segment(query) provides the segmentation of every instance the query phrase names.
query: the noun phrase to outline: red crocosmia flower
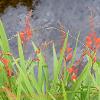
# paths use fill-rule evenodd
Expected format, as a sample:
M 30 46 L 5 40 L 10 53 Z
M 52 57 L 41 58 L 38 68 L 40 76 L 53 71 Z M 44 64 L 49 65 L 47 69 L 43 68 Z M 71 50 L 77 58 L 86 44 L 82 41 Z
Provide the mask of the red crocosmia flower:
M 10 77 L 12 76 L 12 71 L 9 67 L 5 70 L 7 71 L 7 76 Z
M 73 55 L 71 54 L 73 53 L 69 53 L 67 56 L 66 58 L 65 56 L 65 61 L 67 62 L 71 60 Z
M 27 40 L 30 40 L 32 37 L 32 32 L 30 26 L 27 26 L 26 28 Z
M 8 59 L 2 58 L 0 60 L 5 66 L 9 66 L 8 65 L 10 61 Z
M 26 41 L 25 33 L 24 32 L 20 32 L 20 37 L 22 44 Z
M 91 47 L 92 43 L 92 41 L 90 37 L 88 35 L 86 38 L 86 45 L 89 49 Z
M 27 36 L 27 40 L 30 40 L 32 37 L 32 32 L 30 24 L 30 18 L 32 14 L 31 10 L 27 16 L 26 15 L 25 22 L 25 32 Z
M 23 32 L 20 32 L 20 36 L 22 43 L 26 42 L 31 39 L 32 35 L 32 31 L 30 26 L 30 22 L 31 12 L 28 12 L 30 13 L 26 16 L 25 21 L 25 27 Z
M 86 50 L 86 53 L 92 60 L 93 65 L 96 61 L 96 55 L 95 55 L 97 50 L 100 48 L 100 37 L 99 39 L 96 35 L 96 32 L 94 32 L 90 34 L 86 37 L 86 45 L 90 50 Z M 91 49 L 94 53 L 90 53 L 92 52 L 90 51 Z
M 96 42 L 99 43 L 100 43 L 100 38 L 97 38 Z
M 77 77 L 75 73 L 73 73 L 73 75 L 71 77 L 72 81 L 76 81 L 77 79 Z
M 5 66 L 5 69 L 7 73 L 7 76 L 10 77 L 12 76 L 12 72 L 10 68 L 7 66 L 9 66 L 9 62 L 10 62 L 8 59 L 2 58 L 0 60 Z
M 77 66 L 73 66 L 67 69 L 69 74 L 71 75 L 71 80 L 76 81 L 77 77 L 76 75 L 78 71 L 79 70 L 75 67 Z
M 72 67 L 71 67 L 67 69 L 70 75 L 71 74 L 74 72 L 74 68 Z
M 76 66 L 73 66 L 67 69 L 69 73 L 69 74 L 73 74 L 73 73 L 77 74 L 78 72 L 78 68 L 77 70 Z
M 96 48 L 99 49 L 100 47 L 100 38 L 96 38 L 95 43 Z
M 67 49 L 67 53 L 70 53 L 72 50 L 72 48 L 68 47 Z
M 29 41 L 32 37 L 32 31 L 30 30 L 28 30 L 27 34 Z
M 100 48 L 100 38 L 97 38 L 96 36 L 96 32 L 94 32 L 90 34 L 86 37 L 86 46 L 89 48 L 93 50 L 96 49 L 96 50 Z
M 91 41 L 91 37 L 89 36 L 87 36 L 86 39 L 86 41 Z
M 30 40 L 32 36 L 32 31 L 31 30 L 30 23 L 26 23 L 25 31 L 27 38 L 27 40 Z

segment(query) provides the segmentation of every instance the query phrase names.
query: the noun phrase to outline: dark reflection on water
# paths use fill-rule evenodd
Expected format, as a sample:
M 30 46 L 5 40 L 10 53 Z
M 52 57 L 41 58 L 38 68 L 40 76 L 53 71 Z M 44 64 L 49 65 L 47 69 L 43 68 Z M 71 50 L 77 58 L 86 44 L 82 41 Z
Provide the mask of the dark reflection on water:
M 38 4 L 39 0 L 0 0 L 0 13 L 3 13 L 5 9 L 9 6 L 16 7 L 18 3 L 19 4 L 24 5 L 28 7 L 28 9 L 34 9 L 37 4 Z

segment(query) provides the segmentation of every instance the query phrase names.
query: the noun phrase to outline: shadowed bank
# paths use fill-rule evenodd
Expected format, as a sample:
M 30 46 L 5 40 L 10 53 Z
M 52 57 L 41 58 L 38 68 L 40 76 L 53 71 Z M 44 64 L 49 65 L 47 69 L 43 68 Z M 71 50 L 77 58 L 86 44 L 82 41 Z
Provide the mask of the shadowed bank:
M 9 6 L 16 7 L 17 5 L 18 4 L 23 5 L 28 7 L 28 9 L 34 9 L 37 4 L 38 4 L 39 0 L 0 0 L 0 13 L 3 13 L 5 9 Z M 33 5 L 34 2 L 34 7 Z

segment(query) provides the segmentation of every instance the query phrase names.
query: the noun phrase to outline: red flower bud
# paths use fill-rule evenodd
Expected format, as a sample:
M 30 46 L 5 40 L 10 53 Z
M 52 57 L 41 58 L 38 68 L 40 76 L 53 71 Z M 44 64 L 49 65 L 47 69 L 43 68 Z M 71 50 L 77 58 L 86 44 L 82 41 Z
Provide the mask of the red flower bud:
M 72 81 L 76 81 L 77 77 L 74 73 L 71 77 Z

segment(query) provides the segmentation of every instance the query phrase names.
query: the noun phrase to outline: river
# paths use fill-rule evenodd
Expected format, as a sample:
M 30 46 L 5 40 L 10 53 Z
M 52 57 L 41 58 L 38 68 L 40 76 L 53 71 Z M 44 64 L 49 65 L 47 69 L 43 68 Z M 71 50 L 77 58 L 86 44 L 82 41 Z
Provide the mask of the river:
M 5 28 L 8 38 L 10 38 L 18 32 L 22 31 L 23 28 L 25 24 L 25 17 L 29 10 L 32 9 L 33 11 L 31 19 L 31 25 L 33 30 L 35 29 L 39 30 L 37 31 L 33 31 L 33 37 L 32 39 L 37 45 L 41 43 L 46 40 L 47 41 L 53 40 L 55 41 L 55 45 L 57 49 L 57 54 L 59 51 L 60 45 L 60 35 L 59 31 L 56 30 L 51 28 L 52 29 L 48 29 L 48 30 L 44 28 L 43 29 L 40 28 L 45 27 L 55 27 L 59 28 L 59 23 L 61 23 L 64 27 L 66 32 L 67 31 L 69 30 L 69 40 L 70 46 L 74 48 L 75 47 L 75 43 L 77 36 L 78 32 L 81 32 L 79 40 L 80 41 L 78 45 L 78 55 L 76 56 L 79 56 L 79 51 L 80 53 L 83 47 L 85 38 L 87 34 L 90 30 L 89 29 L 89 18 L 91 11 L 93 11 L 95 31 L 97 32 L 98 37 L 100 37 L 100 0 L 37 0 L 35 4 L 34 1 L 36 0 L 10 0 L 13 2 L 8 2 L 8 0 L 0 0 L 0 17 L 2 20 L 4 24 Z M 16 39 L 13 39 L 9 41 L 10 43 L 12 52 L 14 52 L 18 56 Z M 52 46 L 47 50 L 45 50 L 46 55 L 48 59 L 48 64 L 51 65 L 52 61 Z M 31 56 L 33 51 L 32 51 L 31 47 L 31 43 L 28 43 L 28 47 L 29 49 L 26 54 L 29 56 Z M 100 53 L 98 53 L 98 57 L 100 57 Z M 37 28 L 42 29 L 40 30 Z

